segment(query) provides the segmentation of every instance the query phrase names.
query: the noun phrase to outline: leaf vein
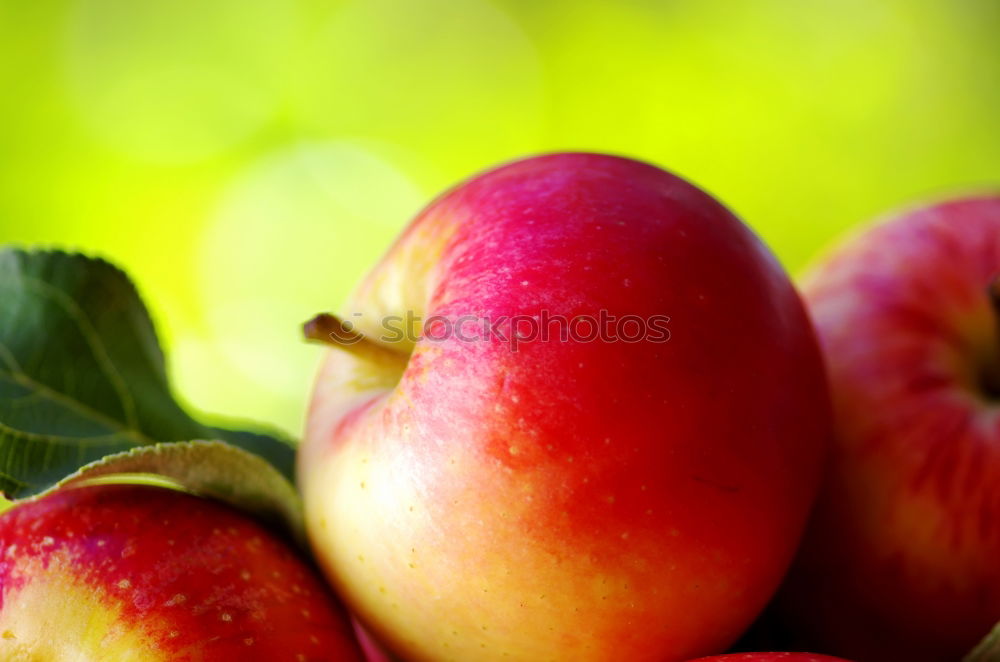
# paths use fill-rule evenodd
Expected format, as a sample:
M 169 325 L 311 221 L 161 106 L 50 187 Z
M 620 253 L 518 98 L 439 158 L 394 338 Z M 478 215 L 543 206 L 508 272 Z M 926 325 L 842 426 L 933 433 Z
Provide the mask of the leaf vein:
M 126 420 L 123 425 L 130 428 L 137 428 L 135 405 L 132 395 L 109 355 L 103 342 L 86 314 L 72 298 L 60 289 L 40 279 L 23 273 L 22 279 L 28 284 L 55 303 L 75 322 L 99 368 L 119 397 Z

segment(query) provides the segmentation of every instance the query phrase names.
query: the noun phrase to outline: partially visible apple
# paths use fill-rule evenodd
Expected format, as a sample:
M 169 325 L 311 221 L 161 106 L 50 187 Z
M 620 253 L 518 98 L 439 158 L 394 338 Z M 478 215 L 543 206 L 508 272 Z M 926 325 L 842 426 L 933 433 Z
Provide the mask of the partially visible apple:
M 753 653 L 738 653 L 700 658 L 690 662 L 850 662 L 842 658 L 839 658 L 809 653 L 785 652 L 755 652 Z
M 805 279 L 804 289 L 828 362 L 835 411 L 836 447 L 830 476 L 797 567 L 787 587 L 786 615 L 821 648 L 867 662 L 892 660 L 956 662 L 1000 619 L 1000 280 L 1000 195 L 955 200 L 915 210 L 877 225 L 840 247 Z
M 321 580 L 285 541 L 265 527 L 225 505 L 165 488 L 130 485 L 104 485 L 65 489 L 6 511 L 0 518 L 0 659 L 16 662 L 39 661 L 101 660 L 109 662 L 256 661 L 362 661 L 345 614 Z
M 598 154 L 555 154 L 514 162 L 478 176 L 443 195 L 420 214 L 355 292 L 343 312 L 353 329 L 323 316 L 308 327 L 309 336 L 345 345 L 330 351 L 317 382 L 299 464 L 309 532 L 317 556 L 348 604 L 379 639 L 405 660 L 677 661 L 726 649 L 768 601 L 791 559 L 819 482 L 829 428 L 829 404 L 819 351 L 798 294 L 766 248 L 731 212 L 698 188 L 649 164 Z M 539 326 L 558 316 L 581 321 L 574 336 L 541 338 Z M 409 313 L 428 321 L 418 342 L 398 338 Z M 590 333 L 608 316 L 624 321 L 616 336 Z M 504 325 L 507 315 L 524 324 Z

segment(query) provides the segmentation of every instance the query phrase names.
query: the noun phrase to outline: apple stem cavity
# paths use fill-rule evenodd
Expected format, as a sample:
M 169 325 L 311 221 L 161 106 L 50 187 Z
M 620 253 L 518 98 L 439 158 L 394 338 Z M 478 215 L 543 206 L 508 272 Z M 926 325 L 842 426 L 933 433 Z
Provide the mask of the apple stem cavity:
M 303 324 L 303 335 L 307 341 L 320 343 L 344 350 L 363 360 L 374 362 L 390 362 L 399 364 L 400 368 L 404 368 L 408 360 L 408 355 L 393 349 L 366 336 L 349 323 L 330 313 L 321 313 Z
M 988 399 L 996 401 L 1000 400 L 1000 366 L 993 364 L 981 373 L 980 380 L 980 385 Z M 987 292 L 997 325 L 997 330 L 1000 331 L 1000 273 L 993 277 L 988 286 Z
M 988 294 L 992 307 L 1000 320 L 1000 273 L 997 273 L 991 280 L 988 287 Z

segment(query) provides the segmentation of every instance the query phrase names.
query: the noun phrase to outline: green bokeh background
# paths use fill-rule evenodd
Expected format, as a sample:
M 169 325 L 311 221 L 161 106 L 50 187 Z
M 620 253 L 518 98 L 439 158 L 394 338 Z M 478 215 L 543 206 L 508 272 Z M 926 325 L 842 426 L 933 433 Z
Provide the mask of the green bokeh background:
M 759 232 L 793 273 L 843 231 L 901 204 L 995 184 L 1000 177 L 1000 4 L 994 0 L 694 0 L 618 2 L 498 0 L 0 0 L 0 242 L 66 247 L 104 256 L 123 266 L 136 280 L 159 325 L 179 394 L 198 410 L 270 422 L 297 436 L 319 351 L 298 341 L 298 324 L 317 311 L 334 308 L 415 211 L 437 191 L 481 168 L 531 152 L 570 149 L 611 151 L 646 159 L 690 178 L 719 196 Z

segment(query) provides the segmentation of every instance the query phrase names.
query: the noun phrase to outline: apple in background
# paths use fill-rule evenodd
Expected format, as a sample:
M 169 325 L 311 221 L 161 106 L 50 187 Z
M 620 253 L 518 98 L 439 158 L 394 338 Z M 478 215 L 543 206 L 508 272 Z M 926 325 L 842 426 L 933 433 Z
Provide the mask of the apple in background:
M 809 653 L 787 652 L 755 652 L 753 653 L 739 653 L 701 658 L 690 662 L 850 662 L 839 658 Z
M 919 209 L 877 225 L 838 248 L 804 280 L 804 290 L 828 362 L 835 413 L 835 447 L 831 471 L 784 602 L 786 616 L 811 637 L 800 642 L 868 662 L 896 659 L 955 662 L 1000 619 L 1000 280 L 1000 195 L 961 199 Z
M 829 403 L 819 350 L 801 301 L 782 269 L 756 237 L 726 208 L 696 187 L 649 164 L 599 154 L 553 154 L 508 164 L 469 180 L 436 200 L 417 217 L 351 297 L 343 312 L 350 325 L 323 315 L 306 327 L 308 337 L 333 341 L 316 385 L 298 465 L 309 534 L 319 561 L 356 615 L 394 652 L 406 660 L 657 660 L 682 660 L 726 649 L 768 601 L 793 555 L 820 479 L 829 431 Z M 540 320 L 635 316 L 640 320 L 595 340 L 582 322 L 567 338 L 515 323 L 516 343 L 502 321 L 510 314 Z M 397 340 L 408 311 L 428 322 L 419 341 Z M 668 335 L 653 328 L 669 315 Z
M 165 488 L 131 485 L 106 485 L 65 489 L 9 510 L 0 517 L 0 660 L 102 660 L 110 662 L 199 661 L 362 661 L 347 618 L 319 577 L 285 542 L 266 528 L 228 506 Z

